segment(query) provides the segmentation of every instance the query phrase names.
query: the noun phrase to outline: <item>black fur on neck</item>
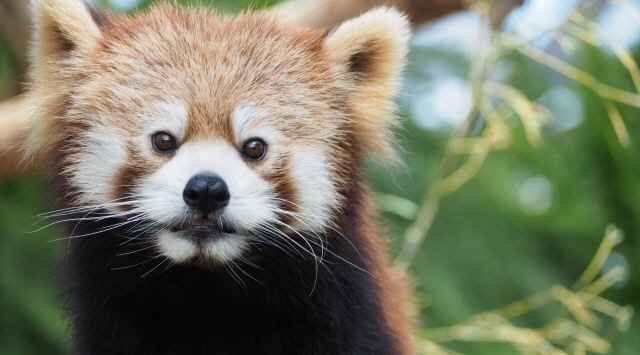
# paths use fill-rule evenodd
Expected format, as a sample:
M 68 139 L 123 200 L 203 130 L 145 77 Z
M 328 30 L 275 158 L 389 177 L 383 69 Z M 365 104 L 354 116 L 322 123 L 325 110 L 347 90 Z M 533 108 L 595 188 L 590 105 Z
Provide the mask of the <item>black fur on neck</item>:
M 288 254 L 279 248 L 262 244 L 253 245 L 248 259 L 255 266 L 240 262 L 236 266 L 214 270 L 196 266 L 160 264 L 165 257 L 152 258 L 156 255 L 153 248 L 124 255 L 118 255 L 139 250 L 147 246 L 135 244 L 149 237 L 141 236 L 126 244 L 129 231 L 121 228 L 72 239 L 65 263 L 74 331 L 75 350 L 78 355 L 99 354 L 161 355 L 168 354 L 261 355 L 398 354 L 397 345 L 381 310 L 378 281 L 370 272 L 370 241 L 362 233 L 367 223 L 366 206 L 367 193 L 363 182 L 353 184 L 346 197 L 349 202 L 337 228 L 344 236 L 330 232 L 323 263 L 316 269 L 316 261 L 306 252 Z M 100 222 L 71 223 L 68 228 L 75 228 L 74 235 L 93 233 L 119 221 L 105 220 Z M 319 247 L 314 251 L 320 255 Z

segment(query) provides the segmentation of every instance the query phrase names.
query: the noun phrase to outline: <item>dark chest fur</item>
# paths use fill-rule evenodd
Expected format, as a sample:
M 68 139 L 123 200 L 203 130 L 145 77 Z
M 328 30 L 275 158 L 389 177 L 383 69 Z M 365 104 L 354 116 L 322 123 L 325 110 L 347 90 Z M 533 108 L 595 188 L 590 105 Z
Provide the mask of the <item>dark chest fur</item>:
M 134 241 L 126 243 L 126 230 L 113 230 L 72 240 L 66 267 L 68 276 L 77 355 L 94 354 L 214 354 L 218 355 L 299 354 L 397 354 L 396 346 L 380 308 L 376 278 L 368 273 L 367 256 L 368 247 L 355 224 L 341 228 L 350 241 L 339 235 L 328 236 L 329 242 L 322 264 L 316 268 L 316 260 L 301 248 L 299 253 L 285 250 L 281 247 L 259 244 L 253 246 L 248 260 L 231 267 L 209 270 L 197 266 L 171 265 L 161 257 L 153 259 L 154 254 L 150 250 L 118 255 L 142 249 L 146 245 L 134 245 L 146 237 L 140 236 Z M 79 235 L 103 228 L 113 221 L 85 222 L 77 226 L 74 234 Z M 321 250 L 316 247 L 315 254 L 320 256 Z

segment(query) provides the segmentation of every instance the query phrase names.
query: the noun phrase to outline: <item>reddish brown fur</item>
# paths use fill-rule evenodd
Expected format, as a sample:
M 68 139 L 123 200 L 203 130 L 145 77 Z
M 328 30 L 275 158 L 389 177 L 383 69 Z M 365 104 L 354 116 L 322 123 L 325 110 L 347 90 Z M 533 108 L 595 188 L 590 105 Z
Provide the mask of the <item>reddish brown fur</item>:
M 386 240 L 380 237 L 383 233 L 380 227 L 370 221 L 376 221 L 379 217 L 366 186 L 360 185 L 355 185 L 348 187 L 355 189 L 364 189 L 363 198 L 359 201 L 361 210 L 358 220 L 354 221 L 367 239 L 370 247 L 368 251 L 371 259 L 367 261 L 379 283 L 381 292 L 379 296 L 384 314 L 390 327 L 398 338 L 402 354 L 417 354 L 418 348 L 414 341 L 415 319 L 415 300 L 411 291 L 412 289 L 410 280 L 406 274 L 391 266 L 391 261 Z M 338 221 L 338 225 L 345 221 Z M 339 219 L 345 219 L 344 215 Z

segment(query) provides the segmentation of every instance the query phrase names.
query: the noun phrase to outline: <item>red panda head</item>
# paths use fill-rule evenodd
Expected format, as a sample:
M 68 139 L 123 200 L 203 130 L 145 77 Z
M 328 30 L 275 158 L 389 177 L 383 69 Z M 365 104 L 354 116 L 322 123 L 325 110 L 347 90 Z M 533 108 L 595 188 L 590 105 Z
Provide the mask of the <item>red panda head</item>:
M 226 19 L 204 10 L 181 9 L 160 5 L 132 17 L 116 17 L 90 10 L 79 0 L 38 0 L 35 5 L 36 25 L 30 98 L 33 108 L 33 126 L 25 148 L 27 155 L 45 154 L 52 172 L 62 178 L 68 204 L 77 211 L 100 211 L 150 236 L 158 252 L 177 262 L 203 261 L 219 264 L 239 257 L 265 230 L 285 238 L 295 238 L 303 232 L 318 235 L 332 227 L 344 204 L 351 177 L 367 155 L 393 157 L 390 129 L 394 126 L 393 101 L 409 35 L 406 17 L 389 8 L 375 9 L 330 31 L 289 26 L 265 14 L 246 14 Z

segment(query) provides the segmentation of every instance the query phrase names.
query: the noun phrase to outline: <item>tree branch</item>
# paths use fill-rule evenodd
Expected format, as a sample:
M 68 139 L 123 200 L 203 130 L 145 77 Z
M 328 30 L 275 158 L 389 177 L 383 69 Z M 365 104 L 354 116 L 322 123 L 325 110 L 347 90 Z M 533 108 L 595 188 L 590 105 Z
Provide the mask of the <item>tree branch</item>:
M 271 11 L 281 16 L 288 21 L 293 23 L 321 27 L 332 27 L 348 19 L 355 17 L 372 8 L 384 5 L 393 6 L 406 13 L 414 24 L 436 19 L 444 16 L 450 13 L 464 9 L 463 0 L 291 0 L 272 7 Z
M 12 51 L 17 58 L 19 64 L 18 71 L 18 77 L 22 79 L 27 67 L 27 49 L 30 37 L 30 33 L 31 23 L 29 13 L 30 0 L 0 0 L 0 37 L 7 41 Z M 14 95 L 23 89 L 19 84 L 15 89 Z

